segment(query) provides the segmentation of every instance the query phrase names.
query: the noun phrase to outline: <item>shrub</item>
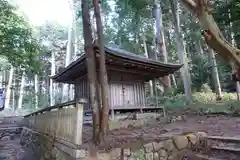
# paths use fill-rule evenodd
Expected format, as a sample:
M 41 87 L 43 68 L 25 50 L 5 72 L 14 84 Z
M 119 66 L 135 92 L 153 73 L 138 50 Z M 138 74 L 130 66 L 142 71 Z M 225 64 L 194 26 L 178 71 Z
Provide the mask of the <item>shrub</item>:
M 203 83 L 205 84 L 202 84 L 201 88 L 201 92 L 208 93 L 212 93 L 212 89 L 210 87 L 207 83 Z
M 156 100 L 158 103 L 159 104 L 163 104 L 167 107 L 172 108 L 178 108 L 186 105 L 185 94 L 177 94 L 175 95 L 166 96 L 156 97 L 148 97 L 147 99 L 147 103 L 152 105 L 156 105 Z M 216 94 L 211 92 L 206 92 L 208 93 L 202 92 L 197 92 L 192 94 L 192 100 L 194 104 L 212 104 L 216 103 Z M 225 102 L 235 100 L 237 100 L 237 96 L 236 93 L 229 93 L 223 92 L 222 95 L 222 101 L 220 102 Z

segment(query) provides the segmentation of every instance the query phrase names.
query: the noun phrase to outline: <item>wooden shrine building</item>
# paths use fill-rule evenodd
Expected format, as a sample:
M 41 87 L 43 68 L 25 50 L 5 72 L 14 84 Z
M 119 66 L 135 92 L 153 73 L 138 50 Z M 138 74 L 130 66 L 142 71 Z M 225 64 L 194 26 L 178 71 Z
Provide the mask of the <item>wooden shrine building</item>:
M 146 104 L 145 88 L 144 87 L 146 82 L 153 79 L 165 76 L 171 74 L 180 69 L 182 65 L 178 64 L 168 64 L 153 60 L 121 49 L 117 46 L 113 45 L 105 45 L 106 59 L 106 67 L 108 76 L 109 90 L 109 103 L 110 111 L 117 109 L 139 108 L 143 108 L 147 107 Z M 64 69 L 52 77 L 54 82 L 66 83 L 75 85 L 75 99 L 84 98 L 89 98 L 89 88 L 87 80 L 87 67 L 85 54 L 79 58 Z M 97 59 L 97 72 L 99 72 L 99 58 L 100 56 L 98 47 L 95 43 L 93 44 Z M 84 105 L 84 110 L 91 110 L 89 104 Z

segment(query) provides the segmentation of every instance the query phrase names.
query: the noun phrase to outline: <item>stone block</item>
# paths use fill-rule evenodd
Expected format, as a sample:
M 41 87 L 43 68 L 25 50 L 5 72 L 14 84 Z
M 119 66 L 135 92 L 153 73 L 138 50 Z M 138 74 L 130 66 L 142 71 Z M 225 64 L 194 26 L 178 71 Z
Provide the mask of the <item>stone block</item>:
M 145 151 L 148 153 L 153 151 L 153 143 L 148 143 L 144 145 Z
M 132 155 L 131 155 L 127 157 L 127 160 L 135 160 L 134 156 Z
M 158 152 L 154 152 L 153 155 L 153 160 L 159 160 L 159 157 Z
M 161 150 L 160 149 L 158 153 L 159 155 L 159 159 L 162 160 L 167 160 L 168 154 L 166 150 L 162 149 Z
M 121 155 L 121 148 L 116 148 L 110 152 L 111 157 L 120 157 Z
M 169 152 L 176 150 L 176 149 L 174 145 L 172 140 L 168 140 L 164 141 L 164 149 Z
M 207 134 L 204 132 L 197 132 L 197 137 L 198 135 L 200 139 L 201 138 L 207 137 Z
M 197 145 L 198 141 L 199 143 L 199 137 L 195 134 L 189 134 L 187 137 L 189 141 L 191 144 L 191 145 L 195 145 L 193 146 Z
M 156 151 L 156 152 L 163 148 L 164 148 L 164 143 L 162 142 L 156 143 L 158 142 L 154 142 L 152 143 L 154 151 Z
M 188 147 L 188 141 L 187 137 L 183 136 L 172 136 L 172 138 L 171 138 L 173 142 L 179 151 L 180 150 Z
M 111 157 L 109 153 L 99 153 L 98 156 L 98 160 L 111 160 Z
M 131 155 L 131 149 L 129 148 L 127 148 L 123 150 L 124 155 L 127 156 Z
M 153 152 L 149 152 L 151 153 L 146 153 L 146 154 L 145 157 L 146 155 L 146 160 L 153 160 L 154 155 Z

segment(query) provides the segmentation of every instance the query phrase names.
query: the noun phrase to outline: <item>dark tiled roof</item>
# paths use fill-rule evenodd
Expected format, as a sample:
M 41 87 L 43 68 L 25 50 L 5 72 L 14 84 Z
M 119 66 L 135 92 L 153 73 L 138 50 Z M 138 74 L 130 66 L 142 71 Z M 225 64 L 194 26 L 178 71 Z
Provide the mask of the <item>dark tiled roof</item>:
M 155 65 L 166 67 L 177 68 L 179 69 L 183 65 L 179 64 L 166 63 L 151 59 L 145 57 L 131 52 L 129 52 L 120 48 L 120 47 L 116 45 L 112 45 L 112 44 L 110 45 L 105 45 L 105 52 L 110 53 L 108 54 L 113 54 L 113 55 L 122 57 L 123 58 L 133 59 L 139 61 L 152 64 Z
M 178 70 L 183 66 L 180 64 L 164 63 L 159 61 L 150 59 L 143 56 L 132 53 L 122 49 L 118 46 L 117 45 L 109 44 L 110 45 L 105 45 L 105 53 L 108 55 L 121 58 L 124 59 L 131 60 L 143 63 L 152 65 L 162 69 L 171 70 L 171 72 L 174 72 Z M 85 59 L 85 54 L 83 54 L 83 55 L 73 62 L 68 66 L 61 71 L 55 75 L 51 77 L 52 79 L 56 80 L 60 78 L 62 76 L 67 73 L 71 70 L 80 66 Z M 94 45 L 93 43 L 95 51 L 99 50 L 98 49 L 98 47 L 95 42 Z

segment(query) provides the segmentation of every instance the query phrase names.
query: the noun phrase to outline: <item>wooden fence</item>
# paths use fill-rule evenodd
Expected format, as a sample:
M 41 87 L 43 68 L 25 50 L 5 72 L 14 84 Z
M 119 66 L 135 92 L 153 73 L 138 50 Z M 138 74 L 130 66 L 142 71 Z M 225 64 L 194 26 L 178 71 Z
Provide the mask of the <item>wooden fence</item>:
M 71 101 L 61 104 L 42 109 L 38 111 L 25 116 L 24 117 L 24 124 L 29 128 L 52 137 L 72 143 L 78 145 L 82 144 L 82 136 L 83 114 L 83 104 L 86 103 L 86 100 L 82 99 L 78 101 Z

